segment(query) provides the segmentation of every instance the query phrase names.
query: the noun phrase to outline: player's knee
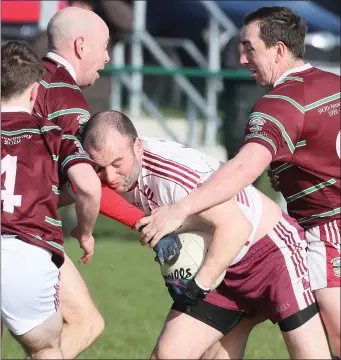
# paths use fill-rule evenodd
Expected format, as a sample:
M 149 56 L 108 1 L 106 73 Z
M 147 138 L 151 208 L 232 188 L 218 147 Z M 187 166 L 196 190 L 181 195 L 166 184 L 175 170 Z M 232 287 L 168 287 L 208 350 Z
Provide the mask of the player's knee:
M 105 321 L 102 315 L 97 311 L 96 312 L 86 317 L 85 324 L 83 324 L 88 330 L 88 336 L 92 339 L 90 339 L 92 342 L 96 340 L 103 332 L 105 328 Z

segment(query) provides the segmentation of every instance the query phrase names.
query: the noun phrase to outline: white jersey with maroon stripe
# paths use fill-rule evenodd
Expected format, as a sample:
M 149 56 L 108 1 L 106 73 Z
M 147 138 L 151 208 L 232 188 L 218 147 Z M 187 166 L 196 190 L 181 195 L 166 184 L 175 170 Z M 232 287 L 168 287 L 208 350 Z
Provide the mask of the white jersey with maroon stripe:
M 153 138 L 146 138 L 142 137 L 144 151 L 142 159 L 142 167 L 136 187 L 122 195 L 126 200 L 143 210 L 146 214 L 150 214 L 152 210 L 165 205 L 170 205 L 182 199 L 195 189 L 205 182 L 222 164 L 220 161 L 199 151 L 174 142 Z M 251 184 L 235 196 L 238 205 L 252 225 L 253 229 L 252 233 L 245 245 L 233 262 L 233 264 L 237 262 L 244 256 L 251 245 L 260 220 L 262 209 L 262 201 L 256 189 Z M 191 216 L 181 229 L 181 232 L 193 230 L 211 232 L 211 228 L 196 216 Z

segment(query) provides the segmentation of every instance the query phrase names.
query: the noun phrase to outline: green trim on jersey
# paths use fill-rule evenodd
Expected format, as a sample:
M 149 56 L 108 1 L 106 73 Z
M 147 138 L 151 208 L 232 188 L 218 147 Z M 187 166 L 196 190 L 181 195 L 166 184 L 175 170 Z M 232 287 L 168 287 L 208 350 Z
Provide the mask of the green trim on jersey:
M 54 161 L 58 161 L 59 159 L 59 155 L 52 154 L 52 158 Z
M 35 234 L 29 233 L 28 234 L 33 236 L 34 237 L 39 240 L 44 241 L 40 236 Z
M 65 159 L 61 165 L 62 169 L 64 168 L 67 163 L 75 159 L 85 159 L 90 160 L 89 157 L 85 156 L 86 155 L 76 154 L 78 155 L 73 155 L 69 156 Z
M 42 118 L 43 117 L 40 113 L 36 112 L 34 114 Z
M 293 166 L 293 164 L 285 163 L 275 169 L 273 170 L 272 171 L 273 174 L 276 175 L 280 173 L 282 171 Z
M 304 82 L 304 79 L 300 77 L 296 77 L 288 76 L 284 78 L 283 79 L 278 85 L 290 80 L 298 81 L 300 82 Z
M 302 223 L 313 219 L 318 218 L 326 217 L 335 215 L 340 214 L 341 210 L 341 207 L 335 209 L 325 212 L 326 213 L 316 214 L 308 217 L 304 217 L 296 221 L 299 223 Z
M 66 83 L 62 82 L 50 83 L 50 84 L 46 82 L 43 80 L 41 80 L 40 83 L 43 86 L 48 89 L 53 88 L 60 88 L 64 87 L 66 88 L 70 88 L 81 91 L 78 85 L 73 85 Z
M 60 191 L 57 186 L 53 185 L 52 186 L 52 190 L 56 195 L 60 195 Z
M 43 241 L 51 245 L 51 246 L 56 248 L 64 252 L 64 247 L 57 243 L 53 241 L 47 241 L 43 239 L 38 235 L 30 233 L 27 233 L 30 235 L 34 237 L 38 240 Z
M 71 109 L 60 110 L 47 115 L 47 119 L 50 120 L 57 117 L 62 115 L 75 114 L 81 114 L 86 115 L 90 117 L 90 113 L 86 110 L 79 108 L 69 108 Z
M 325 98 L 323 98 L 313 103 L 306 106 L 305 105 L 305 110 L 308 111 L 313 109 L 321 105 L 323 105 L 329 102 L 340 98 L 340 92 L 333 95 L 329 96 Z
M 273 170 L 272 171 L 273 174 L 276 175 L 280 173 L 282 171 L 295 165 L 289 163 L 285 163 L 281 165 Z M 297 143 L 295 149 L 302 147 L 306 145 L 306 140 L 302 140 Z
M 68 139 L 77 141 L 78 142 L 79 142 L 78 138 L 72 135 L 62 135 L 62 140 Z
M 306 146 L 306 140 L 301 140 L 303 141 L 300 141 L 297 143 L 295 148 Z
M 57 243 L 52 241 L 46 241 L 47 243 L 56 248 L 59 250 L 64 252 L 64 247 Z
M 294 153 L 295 148 L 289 136 L 281 122 L 279 121 L 275 118 L 271 116 L 264 113 L 258 112 L 254 112 L 250 114 L 249 119 L 256 116 L 263 117 L 268 120 L 272 122 L 278 126 L 282 133 L 282 135 L 285 139 L 287 142 L 289 149 L 291 153 Z
M 60 226 L 61 228 L 62 224 L 62 221 L 57 220 L 49 217 L 47 216 L 45 216 L 45 222 L 47 222 L 55 226 Z
M 305 108 L 302 106 L 297 102 L 291 98 L 287 96 L 279 95 L 265 95 L 264 98 L 268 98 L 281 99 L 287 101 L 293 105 L 303 114 L 305 114 Z
M 55 125 L 51 126 L 45 126 L 40 129 L 22 129 L 14 131 L 2 131 L 2 134 L 8 136 L 13 136 L 25 133 L 30 133 L 41 134 L 44 132 L 46 132 L 52 130 L 61 130 L 61 128 L 59 126 Z
M 276 155 L 277 151 L 277 148 L 273 141 L 270 139 L 266 137 L 259 134 L 250 134 L 245 137 L 245 140 L 247 140 L 251 138 L 259 138 L 269 143 L 273 148 L 275 152 Z
M 332 178 L 330 180 L 323 182 L 317 185 L 311 187 L 298 193 L 293 195 L 286 198 L 287 203 L 289 203 L 300 198 L 319 190 L 325 187 L 332 185 L 336 183 L 336 179 Z

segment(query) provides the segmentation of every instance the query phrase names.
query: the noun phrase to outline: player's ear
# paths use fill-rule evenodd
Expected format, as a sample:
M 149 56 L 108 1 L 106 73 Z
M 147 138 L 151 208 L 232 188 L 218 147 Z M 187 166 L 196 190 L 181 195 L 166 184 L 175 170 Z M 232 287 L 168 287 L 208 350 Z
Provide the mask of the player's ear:
M 75 41 L 74 43 L 75 51 L 76 56 L 80 59 L 82 59 L 84 57 L 85 49 L 84 42 L 84 38 L 82 37 L 78 37 Z
M 39 83 L 35 82 L 37 83 L 35 83 L 31 86 L 30 93 L 30 100 L 31 110 L 32 112 L 33 108 L 35 101 L 37 97 L 39 85 Z
M 134 143 L 134 150 L 135 156 L 139 159 L 141 159 L 143 154 L 143 145 L 141 140 L 138 136 L 138 139 L 137 137 Z
M 276 46 L 277 46 L 276 62 L 278 62 L 284 57 L 288 50 L 286 46 L 283 42 L 279 41 Z

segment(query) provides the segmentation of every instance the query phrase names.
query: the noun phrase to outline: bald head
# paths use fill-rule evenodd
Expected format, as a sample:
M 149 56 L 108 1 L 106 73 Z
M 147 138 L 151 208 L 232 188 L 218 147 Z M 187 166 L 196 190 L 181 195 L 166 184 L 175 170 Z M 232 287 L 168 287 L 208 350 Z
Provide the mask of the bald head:
M 132 145 L 138 136 L 137 132 L 131 120 L 124 114 L 118 111 L 112 110 L 98 113 L 92 116 L 89 121 L 85 125 L 82 135 L 84 145 L 88 148 L 92 148 L 97 151 L 99 151 L 108 146 L 111 147 L 115 146 L 115 140 L 114 142 L 115 135 L 121 135 L 128 138 Z
M 107 48 L 109 40 L 109 29 L 103 20 L 92 11 L 76 7 L 68 7 L 56 13 L 51 19 L 48 25 L 47 33 L 48 35 L 49 49 L 62 57 L 70 63 L 75 71 L 76 75 L 76 81 L 79 86 L 88 86 L 93 84 L 99 77 L 98 71 L 104 68 L 109 59 Z
M 58 12 L 50 19 L 47 29 L 49 48 L 52 50 L 63 50 L 69 43 L 72 47 L 72 43 L 79 37 L 86 37 L 90 36 L 95 32 L 101 29 L 105 29 L 107 24 L 96 14 L 92 11 L 76 7 L 68 7 Z

